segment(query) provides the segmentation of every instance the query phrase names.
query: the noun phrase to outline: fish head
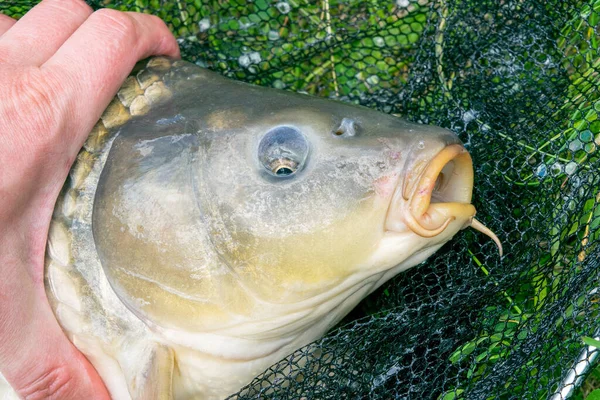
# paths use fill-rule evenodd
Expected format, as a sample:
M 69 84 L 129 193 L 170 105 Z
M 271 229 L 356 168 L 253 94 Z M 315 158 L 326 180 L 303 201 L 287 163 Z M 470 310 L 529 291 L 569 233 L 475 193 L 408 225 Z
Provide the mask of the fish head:
M 494 234 L 474 219 L 475 207 L 471 204 L 474 174 L 471 157 L 453 131 L 414 123 L 360 106 L 232 81 L 186 62 L 160 62 L 162 78 L 140 70 L 133 88 L 120 92 L 119 100 L 139 114 L 122 124 L 109 124 L 111 139 L 105 143 L 81 192 L 77 223 L 73 223 L 72 245 L 71 267 L 82 277 L 67 291 L 64 281 L 49 279 L 53 293 L 76 293 L 85 299 L 79 317 L 90 336 L 107 342 L 107 354 L 125 359 L 133 372 L 141 357 L 126 343 L 159 343 L 175 350 L 177 365 L 173 388 L 191 398 L 204 390 L 222 397 L 235 391 L 273 363 L 323 335 L 366 296 L 386 280 L 426 259 L 465 227 L 471 226 L 497 240 Z M 68 315 L 60 318 L 64 326 L 76 326 Z M 121 118 L 121 107 L 119 112 L 102 123 Z M 151 84 L 138 96 L 142 82 Z M 157 101 L 155 94 L 168 94 Z
M 271 302 L 298 302 L 330 291 L 349 279 L 357 281 L 392 270 L 396 273 L 420 262 L 450 239 L 461 229 L 471 224 L 475 209 L 471 202 L 473 183 L 472 159 L 455 134 L 445 129 L 412 123 L 362 107 L 286 93 L 290 98 L 265 105 L 250 115 L 246 112 L 242 123 L 226 132 L 219 130 L 206 136 L 202 149 L 198 196 L 212 242 L 220 256 L 246 287 Z
M 423 261 L 469 224 L 484 231 L 473 218 L 476 210 L 471 203 L 474 176 L 471 158 L 454 132 L 437 127 L 413 123 L 360 106 L 237 82 L 186 63 L 182 70 L 174 70 L 164 82 L 173 94 L 168 102 L 122 127 L 108 152 L 95 195 L 93 218 L 94 246 L 112 289 L 134 314 L 150 325 L 187 332 L 220 332 L 240 336 L 305 331 L 320 317 L 335 309 L 336 313 L 309 336 L 315 339 L 350 310 L 357 302 L 392 276 Z

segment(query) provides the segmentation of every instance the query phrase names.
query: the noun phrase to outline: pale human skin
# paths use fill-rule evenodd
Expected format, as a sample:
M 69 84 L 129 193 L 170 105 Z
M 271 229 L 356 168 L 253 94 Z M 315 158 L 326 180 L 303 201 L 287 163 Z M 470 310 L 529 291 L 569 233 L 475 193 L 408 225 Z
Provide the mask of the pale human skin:
M 53 315 L 45 293 L 43 276 L 46 241 L 54 204 L 71 166 L 87 135 L 137 61 L 152 55 L 179 57 L 179 50 L 175 39 L 161 20 L 149 15 L 103 10 L 95 12 L 81 0 L 44 0 L 18 21 L 0 14 L 0 371 L 20 396 L 26 399 L 108 399 L 108 393 L 93 367 L 68 340 Z

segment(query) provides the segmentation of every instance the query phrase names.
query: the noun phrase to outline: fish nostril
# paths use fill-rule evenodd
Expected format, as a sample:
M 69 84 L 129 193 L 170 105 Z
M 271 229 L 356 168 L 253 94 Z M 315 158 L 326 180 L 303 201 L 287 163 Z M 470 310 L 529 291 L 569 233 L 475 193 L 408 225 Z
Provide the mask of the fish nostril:
M 336 136 L 344 136 L 351 137 L 356 135 L 358 128 L 358 124 L 353 120 L 349 118 L 343 118 L 340 124 L 332 133 Z

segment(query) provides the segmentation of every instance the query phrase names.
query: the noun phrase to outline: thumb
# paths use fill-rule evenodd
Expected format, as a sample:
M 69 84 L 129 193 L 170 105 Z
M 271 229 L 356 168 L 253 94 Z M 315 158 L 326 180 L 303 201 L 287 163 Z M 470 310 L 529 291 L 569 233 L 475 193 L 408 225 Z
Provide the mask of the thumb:
M 67 338 L 54 317 L 44 293 L 36 287 L 28 274 L 24 273 L 20 279 L 13 277 L 10 281 L 19 283 L 19 287 L 8 288 L 8 296 L 14 289 L 18 289 L 18 296 L 11 296 L 11 310 L 0 310 L 0 363 L 3 375 L 19 396 L 27 400 L 48 399 L 74 400 L 85 399 L 109 399 L 108 393 L 101 380 L 92 366 Z M 8 268 L 8 271 L 24 272 L 26 268 Z M 0 308 L 4 308 L 8 301 L 0 301 Z M 4 297 L 7 292 L 3 292 L 0 297 Z

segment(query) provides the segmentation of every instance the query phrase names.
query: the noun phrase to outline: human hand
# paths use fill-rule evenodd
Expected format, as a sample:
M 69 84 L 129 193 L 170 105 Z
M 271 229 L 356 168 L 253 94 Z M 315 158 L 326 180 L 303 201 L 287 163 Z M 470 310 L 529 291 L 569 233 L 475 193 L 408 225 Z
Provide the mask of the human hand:
M 94 12 L 81 0 L 44 0 L 17 22 L 0 14 L 0 371 L 20 396 L 29 399 L 108 399 L 108 393 L 94 369 L 85 358 L 68 340 L 53 315 L 44 290 L 44 260 L 47 235 L 55 201 L 77 154 L 88 134 L 137 61 L 151 55 L 180 56 L 177 43 L 163 22 L 158 18 L 143 14 L 101 10 Z

